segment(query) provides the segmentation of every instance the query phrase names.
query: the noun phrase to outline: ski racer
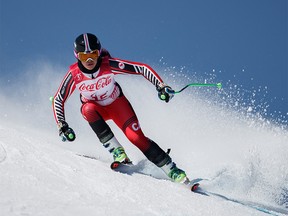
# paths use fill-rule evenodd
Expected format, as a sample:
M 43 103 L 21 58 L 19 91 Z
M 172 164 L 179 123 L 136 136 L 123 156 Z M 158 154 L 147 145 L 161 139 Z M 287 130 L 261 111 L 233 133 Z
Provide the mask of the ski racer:
M 74 141 L 76 137 L 72 128 L 70 128 L 65 118 L 64 105 L 69 96 L 77 89 L 80 93 L 80 99 L 82 103 L 81 110 L 82 115 L 91 127 L 104 147 L 112 154 L 113 160 L 122 163 L 129 163 L 130 161 L 123 147 L 119 142 L 106 122 L 108 120 L 113 120 L 116 125 L 121 129 L 131 143 L 138 147 L 149 160 L 164 171 L 171 180 L 175 182 L 182 183 L 189 181 L 184 171 L 178 168 L 169 155 L 164 151 L 152 140 L 146 137 L 143 133 L 136 115 L 130 103 L 124 95 L 120 86 L 115 80 L 115 75 L 122 74 L 142 75 L 156 87 L 160 99 L 169 102 L 173 95 L 168 94 L 166 89 L 173 90 L 169 86 L 165 84 L 158 74 L 149 66 L 145 64 L 120 59 L 111 57 L 108 51 L 101 47 L 101 43 L 97 37 L 90 33 L 85 33 L 80 35 L 75 39 L 74 46 L 74 52 L 77 62 L 71 65 L 60 86 L 54 97 L 53 104 L 53 111 L 56 122 L 58 126 L 60 136 L 69 141 Z

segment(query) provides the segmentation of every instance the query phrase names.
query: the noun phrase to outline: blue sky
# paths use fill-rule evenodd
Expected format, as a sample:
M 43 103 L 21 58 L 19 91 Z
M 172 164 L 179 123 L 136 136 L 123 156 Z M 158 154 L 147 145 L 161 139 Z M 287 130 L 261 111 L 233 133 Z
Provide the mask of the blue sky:
M 203 77 L 215 73 L 218 79 L 224 83 L 228 81 L 243 86 L 243 89 L 250 89 L 267 86 L 271 112 L 279 111 L 283 114 L 288 113 L 288 5 L 287 0 L 195 0 L 173 1 L 157 0 L 135 1 L 131 0 L 115 1 L 87 1 L 65 0 L 36 1 L 32 0 L 21 1 L 9 0 L 11 1 L 0 0 L 0 75 L 2 83 L 7 79 L 20 79 L 19 75 L 27 63 L 42 59 L 68 67 L 75 60 L 73 55 L 72 48 L 75 37 L 84 32 L 90 32 L 96 34 L 100 39 L 103 46 L 109 49 L 113 56 L 134 61 L 146 62 L 152 66 L 159 64 L 159 60 L 163 58 L 168 66 L 185 67 L 188 74 L 195 72 Z

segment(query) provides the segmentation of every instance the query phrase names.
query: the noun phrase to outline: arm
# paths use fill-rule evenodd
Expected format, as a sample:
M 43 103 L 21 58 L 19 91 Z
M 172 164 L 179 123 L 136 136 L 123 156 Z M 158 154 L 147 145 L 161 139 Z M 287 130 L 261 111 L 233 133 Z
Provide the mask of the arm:
M 66 101 L 73 92 L 75 89 L 75 83 L 73 79 L 72 73 L 69 71 L 65 76 L 59 88 L 54 97 L 53 104 L 53 109 L 54 117 L 59 128 L 59 123 L 61 122 L 65 122 L 65 116 L 64 105 Z
M 113 73 L 118 74 L 128 74 L 141 75 L 145 77 L 148 80 L 155 86 L 158 88 L 160 86 L 164 85 L 163 81 L 159 75 L 149 66 L 145 64 L 141 63 L 123 60 L 115 58 L 110 58 L 109 61 L 110 66 Z
M 71 94 L 72 94 L 76 87 L 73 78 L 72 73 L 69 71 L 64 78 L 59 88 L 54 97 L 53 104 L 53 111 L 54 115 L 59 131 L 59 135 L 62 139 L 62 141 L 66 141 L 66 140 L 70 141 L 74 141 L 76 137 L 74 132 L 72 128 L 69 127 L 65 120 L 64 106 L 65 102 Z
M 168 89 L 171 91 L 173 91 L 170 86 L 166 85 L 157 73 L 149 66 L 145 64 L 141 63 L 128 61 L 115 58 L 111 58 L 110 57 L 109 62 L 111 69 L 114 74 L 128 74 L 141 75 L 143 76 L 153 84 L 156 88 L 158 92 L 158 97 L 162 100 L 169 102 L 170 98 L 171 100 L 174 94 L 170 94 L 167 90 Z

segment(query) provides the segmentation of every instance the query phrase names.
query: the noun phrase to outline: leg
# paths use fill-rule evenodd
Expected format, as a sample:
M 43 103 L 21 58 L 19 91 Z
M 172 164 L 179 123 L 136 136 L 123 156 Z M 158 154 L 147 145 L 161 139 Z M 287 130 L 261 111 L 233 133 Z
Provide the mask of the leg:
M 105 107 L 105 109 L 109 114 L 110 117 L 115 123 L 123 132 L 129 140 L 132 143 L 137 147 L 143 152 L 146 152 L 150 147 L 151 143 L 148 138 L 144 135 L 141 128 L 137 117 L 132 107 L 129 102 L 126 98 L 125 96 L 121 96 L 111 104 L 109 106 Z
M 102 117 L 99 112 L 103 113 L 104 117 L 106 115 L 105 111 L 101 109 L 102 108 L 96 105 L 97 104 L 87 102 L 83 104 L 81 108 L 81 112 L 83 116 L 88 122 L 92 129 L 95 133 L 99 139 L 99 140 L 108 151 L 113 154 L 113 159 L 121 162 L 125 160 L 129 160 L 123 148 L 116 138 L 115 137 L 109 126 Z
M 140 149 L 149 160 L 159 167 L 163 166 L 166 163 L 171 160 L 170 156 L 166 153 L 154 142 L 146 137 L 143 133 L 141 128 L 137 117 L 132 107 L 126 97 L 122 96 L 117 99 L 115 102 L 108 107 L 112 118 L 119 128 L 121 128 L 124 133 L 129 140 L 133 144 Z M 111 110 L 115 112 L 110 111 Z
M 176 164 L 172 160 L 170 156 L 165 152 L 153 141 L 144 136 L 136 115 L 132 107 L 127 99 L 123 96 L 119 98 L 110 106 L 109 105 L 109 109 L 113 109 L 114 112 L 111 112 L 111 116 L 114 121 L 122 130 L 126 136 L 134 145 L 140 149 L 147 158 L 149 160 L 157 166 L 161 168 L 167 175 L 175 181 L 179 182 L 183 182 L 186 180 L 186 176 L 185 172 L 176 167 Z

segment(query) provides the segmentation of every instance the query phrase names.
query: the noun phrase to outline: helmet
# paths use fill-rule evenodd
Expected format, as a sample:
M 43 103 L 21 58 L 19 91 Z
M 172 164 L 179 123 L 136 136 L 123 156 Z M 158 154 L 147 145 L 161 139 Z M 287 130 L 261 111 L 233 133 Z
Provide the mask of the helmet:
M 81 52 L 86 52 L 88 53 L 95 50 L 101 50 L 101 44 L 98 38 L 94 35 L 90 33 L 85 33 L 80 35 L 75 39 L 74 46 L 74 50 L 76 53 Z

